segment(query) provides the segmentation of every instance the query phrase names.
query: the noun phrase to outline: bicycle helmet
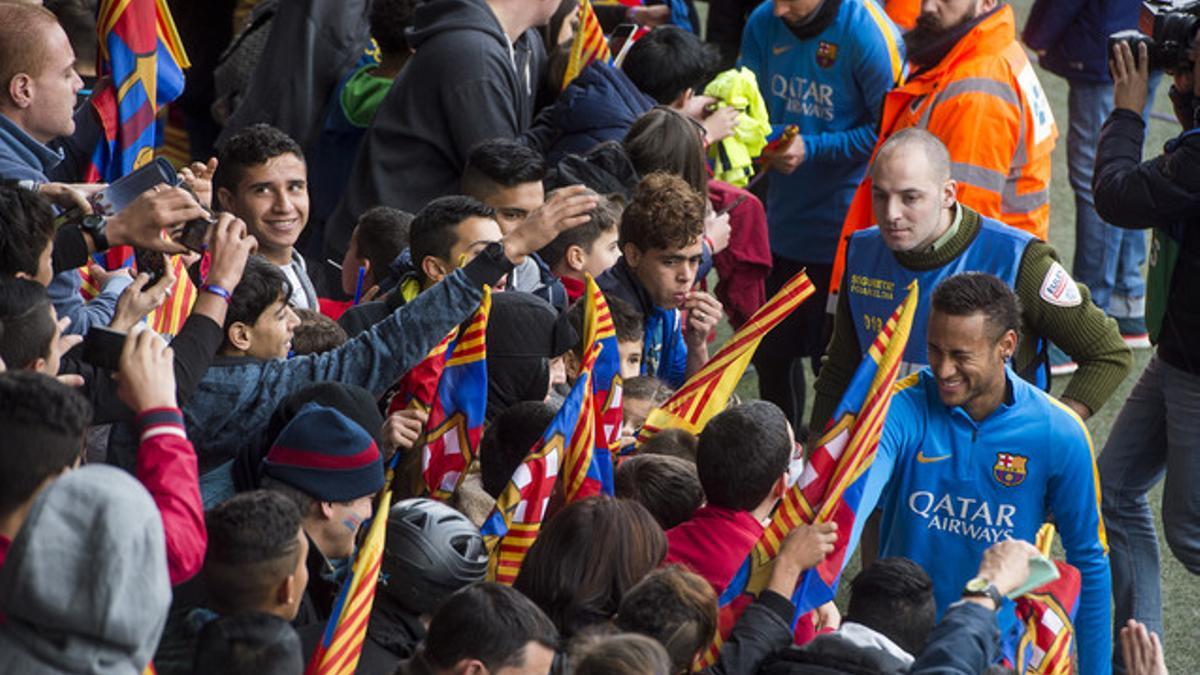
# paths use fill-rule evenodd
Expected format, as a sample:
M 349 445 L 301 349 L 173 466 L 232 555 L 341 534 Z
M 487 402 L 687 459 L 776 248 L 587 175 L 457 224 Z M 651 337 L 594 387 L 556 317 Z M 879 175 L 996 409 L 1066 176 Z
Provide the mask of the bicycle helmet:
M 488 563 L 488 556 L 483 538 L 478 529 L 465 515 L 442 503 L 426 498 L 415 498 L 397 502 L 389 512 L 382 568 L 386 581 L 383 589 L 404 608 L 417 614 L 430 614 L 446 596 L 463 587 L 484 579 Z

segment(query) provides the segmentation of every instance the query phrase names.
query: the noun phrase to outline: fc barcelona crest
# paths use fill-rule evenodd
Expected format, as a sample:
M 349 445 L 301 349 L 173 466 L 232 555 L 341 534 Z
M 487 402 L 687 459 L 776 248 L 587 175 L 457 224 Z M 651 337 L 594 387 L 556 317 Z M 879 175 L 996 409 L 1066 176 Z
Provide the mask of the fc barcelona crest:
M 1009 487 L 1015 487 L 1023 483 L 1027 474 L 1028 457 L 1002 452 L 998 452 L 997 460 L 993 468 L 993 476 L 1000 484 Z
M 835 63 L 838 51 L 838 47 L 836 44 L 823 41 L 820 41 L 815 54 L 817 64 L 822 68 L 829 68 Z

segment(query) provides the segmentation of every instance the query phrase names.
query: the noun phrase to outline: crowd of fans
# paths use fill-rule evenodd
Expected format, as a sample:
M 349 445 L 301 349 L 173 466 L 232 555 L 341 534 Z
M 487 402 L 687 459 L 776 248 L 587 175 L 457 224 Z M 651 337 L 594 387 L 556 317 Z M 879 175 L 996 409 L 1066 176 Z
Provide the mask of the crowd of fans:
M 112 207 L 119 187 L 88 180 L 106 125 L 91 102 L 115 86 L 97 64 L 97 1 L 0 2 L 0 624 L 0 673 L 301 673 L 320 649 L 370 522 L 386 517 L 386 540 L 356 673 L 567 674 L 1042 673 L 1056 657 L 1082 674 L 1166 675 L 1157 541 L 1147 493 L 1166 476 L 1162 515 L 1172 553 L 1200 574 L 1200 506 L 1194 488 L 1200 379 L 1186 336 L 1200 315 L 1191 283 L 1200 240 L 1187 229 L 1200 211 L 1200 58 L 1194 40 L 1170 90 L 1183 131 L 1161 158 L 1140 162 L 1148 103 L 1156 81 L 1145 45 L 1108 47 L 1107 34 L 1135 26 L 1139 2 L 1037 0 L 1022 35 L 1044 68 L 1070 81 L 1069 153 L 1077 232 L 1072 273 L 1048 241 L 1050 156 L 1059 128 L 1004 0 L 709 0 L 705 44 L 693 0 L 631 5 L 562 0 L 172 0 L 168 5 L 191 61 L 183 94 L 159 120 L 186 137 L 178 173 Z M 610 494 L 567 503 L 559 487 L 511 586 L 489 581 L 489 545 L 479 531 L 585 367 L 585 293 L 592 278 L 604 294 L 618 344 L 623 413 Z M 851 521 L 796 525 L 781 541 L 760 593 L 729 598 L 742 567 L 822 438 L 835 438 L 856 371 L 913 281 L 918 296 L 894 394 Z M 387 412 L 399 381 L 481 306 L 488 296 L 486 406 L 476 457 L 448 500 L 432 499 L 422 475 L 429 411 L 416 407 Z M 763 340 L 753 358 L 761 400 L 733 400 L 696 434 L 672 428 L 638 439 L 649 415 L 710 361 L 722 322 L 737 328 L 802 270 L 815 293 Z M 1040 644 L 1007 644 L 1030 620 L 1007 596 L 1024 593 L 1042 554 L 1032 543 L 1045 522 L 1054 522 L 1077 585 L 1058 624 L 1072 651 L 1055 656 Z M 846 601 L 797 613 L 797 585 L 833 553 L 862 555 Z M 1165 314 L 1151 316 L 1141 275 L 1147 227 L 1172 238 L 1178 250 Z M 1159 346 L 1107 438 L 1095 446 L 1084 421 L 1110 401 L 1152 335 Z M 576 38 L 595 12 L 617 55 L 577 68 Z M 706 86 L 731 65 L 758 93 L 734 98 Z M 710 170 L 742 152 L 758 156 L 744 178 Z M 745 130 L 755 114 L 772 132 L 759 144 Z M 133 247 L 136 272 L 103 253 Z M 1047 394 L 1052 378 L 1074 372 L 1059 399 Z M 393 503 L 377 503 L 391 464 Z M 202 245 L 180 243 L 200 223 Z

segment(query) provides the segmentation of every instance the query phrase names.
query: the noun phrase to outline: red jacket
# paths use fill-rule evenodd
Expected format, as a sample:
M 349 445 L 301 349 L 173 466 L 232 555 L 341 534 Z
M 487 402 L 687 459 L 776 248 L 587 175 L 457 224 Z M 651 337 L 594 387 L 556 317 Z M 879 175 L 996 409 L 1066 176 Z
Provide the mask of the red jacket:
M 710 180 L 708 184 L 708 196 L 713 208 L 719 211 L 728 207 L 744 196 L 741 202 L 730 211 L 731 236 L 728 247 L 713 257 L 719 279 L 714 292 L 722 304 L 732 326 L 738 329 L 765 301 L 765 281 L 770 271 L 772 263 L 765 210 L 760 200 L 746 190 L 718 181 Z
M 712 506 L 706 506 L 697 510 L 691 519 L 667 531 L 668 549 L 665 562 L 683 564 L 708 581 L 718 596 L 722 593 L 765 530 L 751 513 Z
M 185 435 L 182 412 L 174 408 L 157 408 L 142 412 L 135 420 L 140 433 L 140 443 L 137 455 L 136 477 L 151 494 L 160 512 L 164 527 L 169 575 L 172 585 L 177 585 L 195 576 L 203 566 L 207 542 L 203 508 L 198 481 L 198 463 L 192 444 Z
M 696 511 L 691 519 L 667 531 L 668 549 L 665 564 L 683 564 L 708 581 L 719 597 L 764 532 L 764 528 L 749 512 L 732 510 L 713 506 L 705 506 Z M 734 624 L 750 603 L 750 597 L 744 594 L 720 611 L 718 632 L 724 637 L 728 636 Z M 796 644 L 804 645 L 814 637 L 815 632 L 812 621 L 801 619 L 795 627 L 794 638 Z

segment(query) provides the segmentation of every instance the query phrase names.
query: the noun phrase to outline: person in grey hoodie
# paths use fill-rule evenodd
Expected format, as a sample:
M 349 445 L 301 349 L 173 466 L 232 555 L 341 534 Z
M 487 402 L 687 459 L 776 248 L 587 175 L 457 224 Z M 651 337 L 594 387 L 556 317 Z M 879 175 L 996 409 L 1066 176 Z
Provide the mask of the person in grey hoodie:
M 534 28 L 547 22 L 561 0 L 429 0 L 416 8 L 407 41 L 415 52 L 380 106 L 362 143 L 344 196 L 325 227 L 326 257 L 341 261 L 357 218 L 370 207 L 384 205 L 415 213 L 436 197 L 457 193 L 469 150 L 484 139 L 521 137 L 532 125 L 537 84 L 541 82 L 546 60 L 544 47 Z M 529 134 L 521 140 L 540 148 L 538 139 Z
M 162 520 L 151 496 L 133 476 L 113 467 L 92 464 L 58 478 L 36 498 L 0 572 L 0 613 L 7 619 L 0 626 L 0 674 L 36 675 L 67 672 L 111 675 L 139 675 L 150 661 L 164 627 L 171 598 Z

